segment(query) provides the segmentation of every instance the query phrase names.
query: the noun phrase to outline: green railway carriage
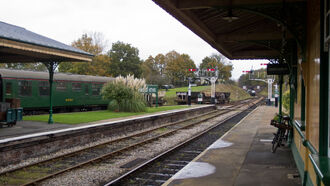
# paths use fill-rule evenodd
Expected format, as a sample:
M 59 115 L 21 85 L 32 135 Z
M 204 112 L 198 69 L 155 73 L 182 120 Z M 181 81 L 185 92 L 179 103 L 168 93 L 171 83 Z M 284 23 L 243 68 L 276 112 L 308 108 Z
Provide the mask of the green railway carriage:
M 53 106 L 55 111 L 63 111 L 83 109 L 88 109 L 106 107 L 108 101 L 102 99 L 100 92 L 103 84 L 114 79 L 110 77 L 105 77 L 69 74 L 61 73 L 54 73 L 53 94 Z M 29 112 L 39 110 L 49 110 L 49 75 L 47 72 L 27 71 L 18 70 L 0 69 L 0 76 L 1 74 L 0 82 L 1 86 L 0 95 L 3 102 L 7 99 L 14 98 L 20 99 L 21 107 L 23 107 L 25 112 Z

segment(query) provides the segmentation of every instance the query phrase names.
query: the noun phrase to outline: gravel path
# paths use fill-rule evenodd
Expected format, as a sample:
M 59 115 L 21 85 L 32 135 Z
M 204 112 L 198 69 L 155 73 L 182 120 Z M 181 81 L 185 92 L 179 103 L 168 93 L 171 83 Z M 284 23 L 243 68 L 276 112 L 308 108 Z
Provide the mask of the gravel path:
M 141 131 L 136 131 L 128 134 L 124 134 L 120 136 L 111 137 L 103 138 L 97 141 L 90 143 L 86 144 L 82 146 L 73 147 L 68 149 L 64 149 L 54 153 L 49 154 L 34 158 L 30 158 L 23 161 L 17 164 L 14 164 L 3 167 L 0 167 L 0 174 L 6 171 L 7 171 L 18 168 L 35 163 L 45 160 L 51 159 L 55 157 L 57 157 L 73 152 L 86 148 L 90 147 L 103 143 L 120 138 L 124 137 L 127 135 L 131 135 L 139 133 L 145 131 L 143 130 L 139 130 Z M 156 129 L 159 126 L 155 126 Z M 149 129 L 145 129 L 147 130 L 151 129 L 150 127 Z

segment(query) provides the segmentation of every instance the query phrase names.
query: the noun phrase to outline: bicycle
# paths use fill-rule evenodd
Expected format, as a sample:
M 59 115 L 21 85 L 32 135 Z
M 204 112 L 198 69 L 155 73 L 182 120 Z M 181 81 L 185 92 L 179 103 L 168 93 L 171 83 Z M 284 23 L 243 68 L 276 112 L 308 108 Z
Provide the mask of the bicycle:
M 282 144 L 285 140 L 285 143 L 288 139 L 289 131 L 293 128 L 289 125 L 290 117 L 286 116 L 284 116 L 281 121 L 282 122 L 279 122 L 275 120 L 271 120 L 271 125 L 278 128 L 277 133 L 274 133 L 274 137 L 272 143 L 272 147 L 271 151 L 274 153 L 275 153 L 277 148 L 281 146 L 284 146 L 284 144 Z

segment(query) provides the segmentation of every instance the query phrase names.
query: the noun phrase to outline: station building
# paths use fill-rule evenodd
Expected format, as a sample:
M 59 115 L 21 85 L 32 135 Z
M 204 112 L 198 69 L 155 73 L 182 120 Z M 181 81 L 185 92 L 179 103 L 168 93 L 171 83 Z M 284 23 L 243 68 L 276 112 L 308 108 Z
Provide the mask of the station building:
M 221 53 L 231 60 L 238 59 L 269 59 L 272 65 L 286 67 L 277 71 L 281 83 L 284 75 L 289 76 L 290 90 L 290 117 L 293 128 L 290 145 L 303 185 L 330 185 L 330 166 L 329 103 L 329 74 L 330 8 L 329 1 L 305 0 L 270 0 L 266 1 L 254 0 L 203 0 L 152 0 L 158 5 Z

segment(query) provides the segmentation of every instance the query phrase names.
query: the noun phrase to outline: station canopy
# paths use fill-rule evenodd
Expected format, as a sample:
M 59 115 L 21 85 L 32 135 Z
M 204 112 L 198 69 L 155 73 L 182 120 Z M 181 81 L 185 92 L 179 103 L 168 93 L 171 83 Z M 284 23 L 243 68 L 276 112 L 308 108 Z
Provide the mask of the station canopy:
M 50 100 L 49 118 L 48 123 L 51 124 L 53 123 L 52 114 L 52 103 L 52 88 L 54 72 L 57 66 L 61 62 L 87 62 L 92 61 L 93 55 L 76 48 L 35 33 L 20 27 L 2 22 L 0 22 L 0 63 L 18 63 L 41 62 L 45 64 L 49 72 L 49 82 L 50 86 L 49 93 L 50 91 L 49 102 Z
M 34 62 L 58 62 L 67 61 L 84 62 L 92 61 L 93 55 L 73 47 L 54 40 L 35 33 L 20 27 L 2 22 L 0 20 L 0 63 L 13 63 L 17 62 L 21 63 Z
M 287 44 L 291 42 L 296 44 L 302 52 L 303 49 L 305 35 L 306 15 L 306 0 L 152 0 L 157 4 L 217 50 L 230 59 L 270 59 L 277 58 L 280 54 L 283 43 L 282 41 L 285 40 Z

